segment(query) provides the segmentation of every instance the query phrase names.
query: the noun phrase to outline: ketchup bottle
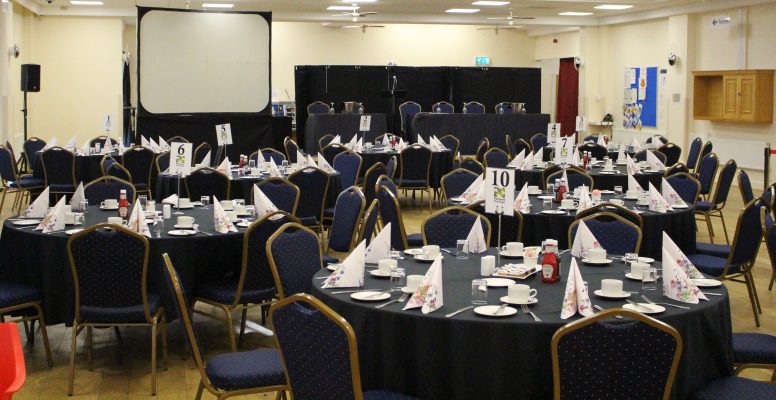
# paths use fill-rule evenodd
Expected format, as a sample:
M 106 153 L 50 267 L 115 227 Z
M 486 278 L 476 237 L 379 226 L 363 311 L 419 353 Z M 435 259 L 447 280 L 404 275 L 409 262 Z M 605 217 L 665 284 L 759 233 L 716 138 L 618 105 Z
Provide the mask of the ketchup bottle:
M 122 189 L 120 192 L 120 195 L 118 205 L 118 216 L 127 221 L 129 218 L 129 204 L 127 198 L 126 190 Z
M 560 270 L 559 261 L 557 255 L 557 242 L 548 240 L 545 245 L 543 257 L 541 262 L 542 270 L 542 281 L 546 283 L 554 283 L 560 281 Z
M 567 191 L 566 187 L 563 180 L 561 180 L 559 185 L 557 186 L 556 191 L 557 189 L 555 201 L 557 203 L 561 203 L 561 202 L 564 198 L 564 196 Z

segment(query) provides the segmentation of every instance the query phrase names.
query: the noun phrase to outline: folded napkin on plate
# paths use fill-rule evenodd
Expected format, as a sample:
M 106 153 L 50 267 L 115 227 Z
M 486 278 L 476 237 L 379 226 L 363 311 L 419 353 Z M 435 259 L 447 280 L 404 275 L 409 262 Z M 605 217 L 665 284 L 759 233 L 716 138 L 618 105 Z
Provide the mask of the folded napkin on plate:
M 70 203 L 71 207 L 79 207 L 81 201 L 85 200 L 84 187 L 83 182 L 79 182 L 79 184 L 70 200 Z
M 159 146 L 157 142 L 152 138 L 150 138 L 149 141 L 149 145 L 151 149 L 155 152 L 159 152 Z
M 49 188 L 47 187 L 27 208 L 24 214 L 25 217 L 32 218 L 42 218 L 45 216 L 49 206 Z
M 663 260 L 666 260 L 666 255 L 672 260 L 692 279 L 702 279 L 706 277 L 692 264 L 692 263 L 688 258 L 680 249 L 670 237 L 667 233 L 663 232 L 662 239 Z
M 449 150 L 443 143 L 443 142 L 434 136 L 434 137 L 440 148 L 440 151 L 444 151 Z
M 577 229 L 571 249 L 571 255 L 575 257 L 584 257 L 583 254 L 592 249 L 601 248 L 600 244 L 593 234 L 586 225 L 584 221 L 579 221 L 581 222 L 577 225 Z
M 526 214 L 530 213 L 531 206 L 528 191 L 528 186 L 527 182 L 526 182 L 516 197 L 513 206 L 514 210 L 522 214 Z
M 62 230 L 65 228 L 65 197 L 63 196 L 57 203 L 43 218 L 43 219 L 35 229 L 36 230 L 42 230 L 43 233 Z
M 534 155 L 534 163 L 543 162 L 544 162 L 544 147 L 541 147 Z
M 225 158 L 221 163 L 216 169 L 218 171 L 225 174 L 230 177 L 231 177 L 231 164 L 228 158 Z
M 213 196 L 214 222 L 214 230 L 219 233 L 236 232 L 238 231 L 224 210 L 216 196 Z
M 273 158 L 270 157 L 270 164 L 269 169 L 270 177 L 282 177 L 282 176 L 278 167 Z
M 149 141 L 145 136 L 141 136 L 141 146 L 146 147 L 150 147 L 150 145 Z
M 664 247 L 662 251 L 662 275 L 664 295 L 671 299 L 687 303 L 698 304 L 701 298 L 708 300 L 699 288 L 695 284 L 685 271 L 680 267 L 668 253 Z
M 422 135 L 418 134 L 417 137 L 417 144 L 423 145 L 427 145 L 426 141 L 423 139 Z
M 44 151 L 56 146 L 57 142 L 57 138 L 55 137 L 54 137 L 40 150 L 43 151 Z
M 655 187 L 649 182 L 649 189 L 650 199 L 649 210 L 656 212 L 664 213 L 668 211 L 673 211 L 673 209 L 669 203 Z
M 565 187 L 566 189 L 566 193 L 570 193 L 570 189 L 569 182 L 567 174 L 567 170 L 565 168 L 563 169 L 561 185 Z
M 607 147 L 607 143 L 605 139 L 605 135 L 601 134 L 599 134 L 597 140 L 597 144 L 602 146 Z
M 107 154 L 111 153 L 113 149 L 113 143 L 109 137 L 105 139 L 105 141 L 102 148 L 102 153 Z
M 205 156 L 199 164 L 197 164 L 197 166 L 202 167 L 208 167 L 210 166 L 211 158 L 211 151 L 209 150 L 206 154 Z
M 651 170 L 656 171 L 661 171 L 665 170 L 665 166 L 655 155 L 652 151 L 647 151 L 646 154 L 646 160 L 648 165 Z
M 665 178 L 662 178 L 661 187 L 661 193 L 664 198 L 673 206 L 687 207 L 684 201 Z
M 118 145 L 118 151 L 120 155 L 123 155 L 125 153 L 126 149 L 124 145 L 120 142 Z
M 460 196 L 467 204 L 471 204 L 483 199 L 484 193 L 484 175 L 485 174 L 481 175 L 473 182 L 470 185 Z
M 632 137 L 631 146 L 633 147 L 633 151 L 636 152 L 640 151 L 642 150 L 642 146 L 636 137 Z
M 71 137 L 71 138 L 66 145 L 66 147 L 71 148 L 73 148 L 77 147 L 77 144 L 75 136 Z
M 371 264 L 377 264 L 379 260 L 390 258 L 391 242 L 391 224 L 390 222 L 383 227 L 383 228 L 374 239 L 372 239 L 369 245 L 366 249 L 365 262 Z
M 628 184 L 627 189 L 628 191 L 635 190 L 636 190 L 637 194 L 642 192 L 644 190 L 640 184 L 638 182 L 633 176 L 631 173 L 628 173 Z
M 580 190 L 579 198 L 579 202 L 577 212 L 578 213 L 587 209 L 593 206 L 593 203 L 588 189 L 586 186 L 582 186 Z
M 400 138 L 397 147 L 397 151 L 400 152 L 406 148 L 407 146 L 405 142 L 404 143 L 403 138 Z
M 306 166 L 316 167 L 317 165 L 315 161 L 311 155 L 309 153 L 307 156 L 307 164 Z M 319 155 L 321 154 L 319 153 L 318 153 Z
M 341 264 L 323 283 L 322 288 L 331 288 L 362 287 L 364 284 L 365 260 L 365 241 L 362 241 L 347 257 Z
M 131 231 L 136 232 L 142 235 L 151 238 L 151 233 L 146 222 L 145 214 L 139 202 L 140 201 L 135 201 L 129 220 L 128 227 Z
M 350 141 L 349 140 L 348 146 L 350 149 L 354 149 L 356 146 L 358 142 L 358 135 L 354 135 Z
M 588 290 L 583 279 L 575 258 L 572 258 L 571 264 L 569 270 L 562 306 L 561 319 L 567 319 L 577 313 L 577 312 L 583 316 L 589 316 L 593 314 L 592 304 L 590 300 Z
M 578 148 L 579 147 L 574 147 L 574 148 L 571 159 L 569 163 L 572 165 L 577 166 L 581 166 L 582 164 L 579 153 Z
M 524 149 L 512 160 L 511 160 L 507 166 L 509 168 L 521 168 L 523 162 L 525 158 L 525 149 Z
M 481 220 L 479 217 L 477 217 L 466 239 L 467 242 L 463 249 L 466 253 L 473 254 L 478 254 L 487 251 L 488 247 L 483 230 Z
M 322 169 L 324 171 L 328 172 L 332 172 L 333 170 L 332 166 L 326 160 L 321 153 L 318 153 L 318 168 Z
M 364 147 L 363 144 L 363 137 L 361 138 L 359 138 L 357 142 L 355 148 L 354 146 L 353 151 L 358 152 L 362 152 Z
M 534 153 L 529 151 L 527 156 L 525 158 L 522 165 L 521 170 L 525 171 L 529 171 L 533 169 L 535 165 L 534 157 Z
M 440 254 L 426 273 L 424 277 L 412 296 L 403 309 L 404 310 L 412 309 L 420 307 L 423 314 L 427 314 L 436 310 L 443 306 L 443 287 L 442 264 L 442 256 Z
M 627 173 L 632 175 L 637 173 L 640 172 L 640 169 L 632 158 L 628 155 L 625 155 L 626 159 Z
M 336 135 L 332 140 L 330 143 L 331 144 L 341 144 L 341 137 L 340 135 Z
M 169 144 L 160 136 L 159 139 L 159 145 L 161 148 L 161 150 L 165 150 L 169 148 Z
M 175 194 L 173 194 L 168 197 L 162 200 L 162 203 L 165 204 L 169 204 L 174 206 L 177 205 L 178 200 L 178 196 Z
M 254 184 L 253 187 L 253 197 L 257 218 L 261 218 L 266 215 L 273 212 L 277 211 L 278 209 L 268 197 L 260 190 L 258 186 Z
M 300 165 L 304 165 L 305 163 L 305 158 L 301 151 L 297 150 L 296 151 L 296 163 Z
M 382 145 L 385 146 L 389 146 L 391 145 L 391 141 L 389 137 L 389 135 L 384 135 L 382 141 Z

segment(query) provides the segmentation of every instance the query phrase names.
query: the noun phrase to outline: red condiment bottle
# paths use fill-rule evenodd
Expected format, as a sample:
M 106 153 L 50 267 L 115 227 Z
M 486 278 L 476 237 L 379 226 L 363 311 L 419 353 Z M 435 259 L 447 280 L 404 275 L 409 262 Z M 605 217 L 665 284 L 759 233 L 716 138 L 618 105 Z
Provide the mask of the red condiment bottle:
M 561 180 L 560 183 L 556 189 L 557 190 L 556 195 L 555 202 L 557 203 L 561 203 L 561 202 L 564 198 L 564 196 L 567 191 L 566 187 L 563 180 Z
M 120 194 L 118 205 L 118 216 L 127 221 L 129 218 L 129 204 L 127 198 L 126 190 L 121 189 Z
M 557 247 L 548 245 L 546 245 L 541 264 L 542 268 L 542 281 L 546 283 L 554 283 L 560 281 L 560 269 L 558 257 L 556 256 Z

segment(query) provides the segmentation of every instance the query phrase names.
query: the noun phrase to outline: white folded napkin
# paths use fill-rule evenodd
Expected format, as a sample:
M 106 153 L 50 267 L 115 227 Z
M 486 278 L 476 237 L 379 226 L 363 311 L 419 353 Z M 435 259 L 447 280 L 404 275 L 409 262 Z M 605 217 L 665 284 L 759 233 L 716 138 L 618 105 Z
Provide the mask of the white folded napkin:
M 141 135 L 141 146 L 145 147 L 149 147 L 150 149 L 150 143 L 148 139 L 144 136 Z
M 573 151 L 572 156 L 570 163 L 572 165 L 577 166 L 581 166 L 582 164 L 579 153 L 578 148 L 579 147 L 575 147 Z
M 358 135 L 354 135 L 350 141 L 349 141 L 348 145 L 350 149 L 354 149 L 356 146 L 358 142 Z
M 238 231 L 224 210 L 216 196 L 213 196 L 214 220 L 214 230 L 219 233 L 236 232 Z
M 663 258 L 665 261 L 666 255 L 671 259 L 692 279 L 703 279 L 705 277 L 693 264 L 670 237 L 667 233 L 663 232 L 662 241 Z
M 304 165 L 305 161 L 305 158 L 303 154 L 298 150 L 296 150 L 296 163 L 300 165 Z
M 525 171 L 529 171 L 533 169 L 535 165 L 534 157 L 534 153 L 529 151 L 527 156 L 525 158 L 522 165 L 521 170 Z
M 523 186 L 518 194 L 515 199 L 513 206 L 514 210 L 522 214 L 530 213 L 530 208 L 531 208 L 529 195 L 528 192 L 528 186 L 527 181 Z
M 427 314 L 436 310 L 443 306 L 443 287 L 442 264 L 442 256 L 440 254 L 426 273 L 423 279 L 403 309 L 404 310 L 412 309 L 420 307 L 423 314 Z
M 627 190 L 631 191 L 632 190 L 636 190 L 637 194 L 642 192 L 643 190 L 642 186 L 638 183 L 638 181 L 634 178 L 632 174 L 628 173 L 628 183 Z
M 647 163 L 651 170 L 656 171 L 661 171 L 665 170 L 665 166 L 655 155 L 652 151 L 647 151 L 646 154 L 646 159 Z
M 572 246 L 571 253 L 572 256 L 582 258 L 584 253 L 592 249 L 601 248 L 600 244 L 593 234 L 586 225 L 584 221 L 580 221 L 577 227 L 577 229 Z
M 417 144 L 423 145 L 427 145 L 427 144 L 423 138 L 419 133 L 417 136 Z
M 323 283 L 322 288 L 349 287 L 364 287 L 365 257 L 365 241 L 362 240 L 359 244 L 347 257 L 342 263 Z
M 25 212 L 24 215 L 29 218 L 43 218 L 46 214 L 47 210 L 49 206 L 49 188 L 47 187 L 28 207 Z
M 198 166 L 203 167 L 209 167 L 210 165 L 211 155 L 211 151 L 208 151 L 205 156 L 202 160 L 198 165 Z
M 125 153 L 126 149 L 124 145 L 120 142 L 118 145 L 118 151 L 120 155 L 123 155 Z
M 378 234 L 370 243 L 366 249 L 365 262 L 371 264 L 376 264 L 380 260 L 390 258 L 391 242 L 391 224 L 389 221 Z
M 510 161 L 510 163 L 506 166 L 509 168 L 521 168 L 523 162 L 525 158 L 525 149 L 523 149 L 514 159 Z
M 333 170 L 332 166 L 326 160 L 321 153 L 318 153 L 318 168 L 322 169 L 324 171 L 328 172 L 332 172 Z
M 561 185 L 565 187 L 567 193 L 570 193 L 570 189 L 569 182 L 566 169 L 563 169 L 562 180 Z
M 478 201 L 482 199 L 484 195 L 484 174 L 478 177 L 475 181 L 471 183 L 469 187 L 462 193 L 460 197 L 464 199 L 467 204 L 471 204 Z
M 227 175 L 227 176 L 231 176 L 231 166 L 230 162 L 228 158 L 225 158 L 222 162 L 217 168 L 217 171 L 221 172 Z
M 160 146 L 162 151 L 167 150 L 169 147 L 169 145 L 160 135 L 159 140 L 159 146 Z
M 177 205 L 178 200 L 178 196 L 175 194 L 173 194 L 168 197 L 162 200 L 162 203 L 165 204 L 169 204 L 174 206 Z
M 354 147 L 353 151 L 358 152 L 362 152 L 364 147 L 363 144 L 363 137 L 361 138 L 359 138 L 357 142 L 355 147 Z
M 631 145 L 633 147 L 633 151 L 636 152 L 640 151 L 643 149 L 642 146 L 636 137 L 635 136 L 632 138 Z
M 341 144 L 341 137 L 340 135 L 336 135 L 334 138 L 330 143 L 331 144 Z
M 585 210 L 593 206 L 593 204 L 588 188 L 585 186 L 583 186 L 580 191 L 579 198 L 579 203 L 577 209 L 577 213 Z
M 434 135 L 434 140 L 435 140 L 439 148 L 439 151 L 444 151 L 448 150 L 441 140 L 440 140 L 435 136 Z
M 618 164 L 625 163 L 626 161 L 626 156 L 624 151 L 623 146 L 620 145 L 618 149 L 618 155 L 617 160 Z
M 467 237 L 467 242 L 463 249 L 466 253 L 473 254 L 478 254 L 487 251 L 488 247 L 482 226 L 481 219 L 477 217 Z
M 254 184 L 253 187 L 253 196 L 255 211 L 256 209 L 257 218 L 261 218 L 269 213 L 277 211 L 278 209 L 268 197 L 260 190 L 258 186 Z
M 84 187 L 83 182 L 79 182 L 79 184 L 70 199 L 70 203 L 71 207 L 79 207 L 81 201 L 85 200 Z
M 385 135 L 383 136 L 382 145 L 385 146 L 390 146 L 391 144 L 391 142 L 389 138 L 389 135 Z
M 54 137 L 40 150 L 43 151 L 44 151 L 53 147 L 56 146 L 57 142 L 57 138 L 55 137 Z
M 590 300 L 588 290 L 583 279 L 575 258 L 572 258 L 562 306 L 561 319 L 566 319 L 578 313 L 584 316 L 589 316 L 593 314 L 592 304 Z
M 603 134 L 599 134 L 597 140 L 597 144 L 602 146 L 607 147 L 607 143 L 606 142 L 605 137 Z
M 627 173 L 632 175 L 637 173 L 641 171 L 633 159 L 628 155 L 625 155 L 626 159 Z
M 269 170 L 270 174 L 270 177 L 281 177 L 282 175 L 278 167 L 273 158 L 270 157 L 270 166 Z
M 112 152 L 113 148 L 112 142 L 110 138 L 108 138 L 110 137 L 106 138 L 103 144 L 102 143 L 101 152 L 103 154 L 108 154 Z
M 305 166 L 310 166 L 314 167 L 317 166 L 316 162 L 310 154 L 308 154 L 307 157 L 307 165 Z M 320 157 L 320 153 L 318 153 L 319 155 Z
M 534 162 L 543 162 L 544 160 L 544 147 L 541 148 L 535 152 L 534 157 Z
M 74 148 L 77 147 L 77 144 L 75 136 L 73 136 L 68 142 L 66 146 L 66 147 L 70 148 Z
M 397 151 L 400 152 L 407 148 L 407 146 L 405 142 L 404 143 L 403 138 L 400 138 L 397 147 Z
M 649 184 L 650 201 L 649 210 L 656 212 L 664 213 L 668 211 L 673 211 L 673 209 L 669 203 L 655 187 L 650 183 Z
M 143 211 L 140 203 L 136 199 L 129 219 L 128 228 L 133 231 L 150 238 L 151 237 L 151 233 L 146 222 L 144 210 Z
M 65 197 L 63 196 L 51 210 L 43 218 L 43 219 L 35 229 L 36 230 L 40 230 L 44 233 L 63 230 L 65 227 Z
M 149 141 L 150 148 L 155 152 L 159 152 L 160 151 L 158 143 L 152 138 L 150 138 Z
M 698 304 L 701 298 L 708 300 L 708 299 L 685 272 L 668 253 L 664 247 L 662 251 L 662 276 L 664 296 L 677 301 L 694 304 Z
M 677 205 L 683 207 L 687 205 L 684 201 L 665 178 L 662 178 L 661 187 L 661 194 L 672 206 Z

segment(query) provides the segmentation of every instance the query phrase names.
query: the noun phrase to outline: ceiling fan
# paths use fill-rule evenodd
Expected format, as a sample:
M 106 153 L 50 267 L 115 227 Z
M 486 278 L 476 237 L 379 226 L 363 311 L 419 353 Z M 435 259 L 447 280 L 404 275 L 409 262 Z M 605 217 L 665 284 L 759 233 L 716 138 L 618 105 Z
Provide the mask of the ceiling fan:
M 513 26 L 515 20 L 530 20 L 535 18 L 533 17 L 523 17 L 514 15 L 513 10 L 509 8 L 509 13 L 507 17 L 490 17 L 487 19 L 492 20 L 504 20 L 508 21 L 508 26 Z
M 378 12 L 358 12 L 359 7 L 357 3 L 352 3 L 352 11 L 333 15 L 335 17 L 340 17 L 347 16 L 352 18 L 352 22 L 358 22 L 358 18 L 362 18 L 367 16 L 372 15 L 378 14 Z
M 350 25 L 342 26 L 342 29 L 347 29 L 360 28 L 363 34 L 364 33 L 365 33 L 367 29 L 372 28 L 385 28 L 385 26 L 383 25 L 372 25 L 362 24 L 360 25 Z

